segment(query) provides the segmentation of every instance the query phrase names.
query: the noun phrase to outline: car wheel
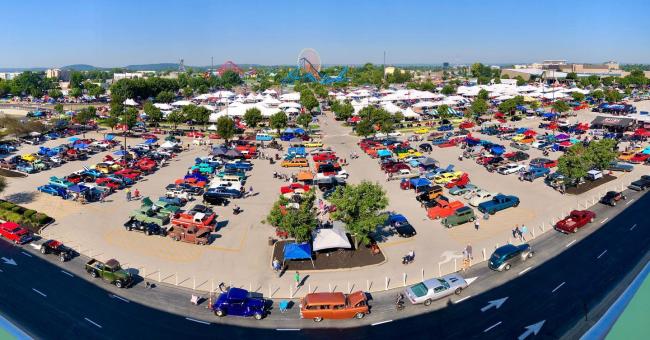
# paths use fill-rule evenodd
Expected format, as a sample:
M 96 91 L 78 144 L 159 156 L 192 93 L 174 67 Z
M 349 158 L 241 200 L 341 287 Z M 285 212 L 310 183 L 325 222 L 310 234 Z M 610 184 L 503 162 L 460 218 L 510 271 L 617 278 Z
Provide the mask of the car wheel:
M 616 207 L 616 203 L 614 200 L 611 205 L 614 207 L 615 205 Z
M 123 288 L 123 284 L 122 281 L 118 280 L 115 282 L 115 286 L 118 288 Z
M 47 252 L 46 248 L 43 246 L 40 248 L 40 252 L 43 254 L 46 254 Z
M 150 231 L 149 229 L 145 231 L 145 233 L 147 236 L 151 236 L 152 234 L 151 229 Z
M 577 233 L 578 229 L 579 228 L 575 227 L 573 229 L 573 233 Z
M 428 299 L 424 301 L 424 305 L 427 306 L 431 305 L 432 301 L 431 299 Z
M 511 267 L 511 265 L 510 264 L 506 264 L 504 267 L 504 271 L 505 269 L 506 271 L 510 269 Z
M 461 289 L 460 287 L 456 289 L 454 293 L 457 295 L 460 295 L 462 291 L 462 287 Z
M 255 312 L 254 317 L 256 320 L 261 320 L 263 317 L 262 313 L 256 313 Z
M 214 312 L 215 315 L 219 317 L 224 317 L 226 314 L 224 310 L 220 309 L 216 309 Z
M 320 322 L 324 319 L 321 317 L 317 317 L 313 318 L 314 322 Z
M 179 236 L 175 236 L 177 237 L 174 237 L 175 242 L 176 241 L 180 241 L 180 237 Z
M 469 222 L 471 222 L 475 221 L 475 218 L 473 217 L 472 216 L 469 220 Z
M 362 319 L 365 315 L 366 314 L 360 312 L 356 314 L 355 317 L 357 319 Z
M 532 251 L 528 253 L 527 256 L 528 258 L 532 258 L 534 255 L 534 251 L 533 253 Z
M 519 203 L 520 202 L 518 202 L 514 204 L 513 207 L 518 207 Z
M 97 278 L 98 277 L 98 273 L 95 271 L 91 271 L 90 274 L 93 278 Z
M 59 257 L 59 261 L 61 262 L 65 262 L 66 260 L 66 259 L 65 255 L 61 254 Z

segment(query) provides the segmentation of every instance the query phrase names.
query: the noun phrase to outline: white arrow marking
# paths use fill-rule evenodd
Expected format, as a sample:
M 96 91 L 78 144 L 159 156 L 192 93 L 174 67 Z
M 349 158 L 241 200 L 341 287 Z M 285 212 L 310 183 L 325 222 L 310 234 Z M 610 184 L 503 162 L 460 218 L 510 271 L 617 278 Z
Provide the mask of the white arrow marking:
M 485 307 L 481 308 L 481 311 L 484 312 L 493 307 L 494 307 L 497 309 L 499 309 L 502 304 L 509 298 L 507 297 L 499 299 L 490 301 L 489 301 L 487 305 Z
M 472 295 L 465 297 L 454 302 L 452 303 L 457 304 L 470 298 L 471 296 Z
M 578 240 L 573 239 L 575 240 L 573 240 L 564 247 L 567 248 L 576 242 Z
M 517 340 L 523 340 L 525 339 L 532 334 L 536 336 L 540 331 L 545 322 L 545 320 L 543 320 L 539 322 L 525 327 L 526 331 L 519 336 Z
M 116 298 L 123 301 L 127 303 L 130 303 L 130 301 L 122 297 L 118 296 L 114 294 L 109 294 L 109 297 L 114 298 Z
M 634 224 L 629 230 L 631 231 L 635 229 L 637 225 L 638 224 Z
M 38 290 L 34 288 L 32 288 L 33 291 L 39 294 L 44 297 L 47 297 L 47 295 Z
M 607 251 L 608 250 L 604 250 L 601 254 L 597 256 L 597 259 L 600 259 Z
M 532 267 L 528 267 L 526 268 L 520 272 L 519 273 L 518 275 L 522 275 L 531 269 L 532 269 Z
M 627 205 L 633 202 L 635 200 L 633 199 L 629 200 L 628 203 L 627 201 L 625 205 Z
M 605 219 L 601 221 L 601 224 L 605 223 L 608 219 L 609 218 L 605 218 Z
M 485 333 L 496 327 L 502 323 L 500 320 L 499 322 L 498 322 L 495 324 L 489 327 L 482 332 Z
M 464 280 L 467 282 L 468 286 L 469 285 L 478 279 L 478 277 L 471 277 L 473 278 L 468 278 Z
M 64 270 L 61 270 L 61 272 L 71 277 L 74 277 L 74 275 Z
M 7 259 L 9 258 L 2 257 L 1 259 L 3 260 L 5 264 L 7 264 L 17 266 L 17 263 L 11 258 Z
M 29 257 L 32 257 L 32 255 L 23 251 L 21 251 L 22 254 Z
M 34 249 L 40 250 L 40 248 L 41 246 L 37 244 L 33 243 L 29 243 L 30 246 Z
M 562 282 L 562 283 L 558 285 L 555 289 L 552 290 L 552 294 L 553 293 L 555 292 L 565 284 L 565 282 Z
M 86 321 L 94 325 L 99 328 L 102 328 L 102 326 L 97 323 L 93 321 L 88 318 L 84 318 Z
M 194 319 L 192 318 L 186 317 L 186 321 L 187 320 L 203 324 L 207 325 L 211 325 L 209 324 L 211 323 L 203 321 Z
M 371 326 L 375 326 L 391 322 L 394 320 L 386 320 L 384 321 L 378 322 L 371 324 Z

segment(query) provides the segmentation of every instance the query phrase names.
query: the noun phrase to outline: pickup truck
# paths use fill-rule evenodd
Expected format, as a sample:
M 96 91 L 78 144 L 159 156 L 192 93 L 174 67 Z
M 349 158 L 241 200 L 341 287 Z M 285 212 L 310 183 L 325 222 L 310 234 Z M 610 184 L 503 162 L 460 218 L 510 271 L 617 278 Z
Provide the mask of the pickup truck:
M 528 181 L 533 182 L 535 179 L 546 176 L 550 173 L 550 168 L 532 167 L 523 174 L 522 179 Z
M 587 210 L 572 210 L 569 215 L 555 224 L 554 228 L 559 231 L 563 233 L 576 233 L 578 229 L 584 226 L 588 223 L 593 222 L 596 216 L 594 212 Z
M 86 263 L 85 270 L 94 278 L 99 277 L 119 288 L 124 288 L 129 286 L 133 281 L 132 275 L 128 272 L 122 269 L 118 261 L 114 259 L 111 259 L 104 263 L 95 259 L 92 259 Z
M 176 241 L 181 241 L 200 245 L 204 245 L 208 244 L 210 235 L 210 228 L 198 228 L 195 226 L 184 227 L 180 226 L 172 226 L 168 233 L 169 237 Z
M 462 202 L 458 201 L 454 201 L 450 202 L 440 199 L 436 199 L 437 205 L 432 207 L 427 210 L 427 216 L 431 219 L 445 218 L 455 213 L 455 211 L 464 206 Z
M 506 195 L 498 194 L 489 201 L 478 204 L 478 210 L 483 213 L 495 214 L 496 212 L 512 207 L 517 207 L 520 202 L 518 197 L 510 195 Z
M 133 221 L 137 221 L 145 224 L 152 223 L 162 227 L 162 226 L 170 222 L 169 213 L 166 212 L 156 211 L 150 206 L 143 206 L 136 210 L 131 213 L 130 218 Z

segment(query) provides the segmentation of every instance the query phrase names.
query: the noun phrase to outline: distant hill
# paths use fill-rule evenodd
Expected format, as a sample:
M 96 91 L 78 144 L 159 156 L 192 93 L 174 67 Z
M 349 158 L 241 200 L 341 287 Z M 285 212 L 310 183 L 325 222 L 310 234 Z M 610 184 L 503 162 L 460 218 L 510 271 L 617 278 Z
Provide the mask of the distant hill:
M 61 67 L 60 69 L 64 70 L 83 71 L 88 71 L 92 70 L 105 69 L 86 64 L 73 64 L 75 65 L 70 65 Z
M 38 67 L 18 68 L 4 68 L 0 67 L 0 72 L 15 72 L 34 71 L 44 71 L 48 69 L 44 67 Z

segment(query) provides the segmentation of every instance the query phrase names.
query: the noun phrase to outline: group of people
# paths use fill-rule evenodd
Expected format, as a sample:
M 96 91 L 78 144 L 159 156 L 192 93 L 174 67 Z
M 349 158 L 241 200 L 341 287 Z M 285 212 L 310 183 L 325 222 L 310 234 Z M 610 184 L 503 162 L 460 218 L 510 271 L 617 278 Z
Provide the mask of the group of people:
M 515 239 L 518 239 L 523 242 L 526 241 L 525 236 L 528 232 L 528 228 L 524 225 L 522 224 L 520 228 L 519 225 L 516 225 L 514 229 L 512 230 L 512 234 Z

